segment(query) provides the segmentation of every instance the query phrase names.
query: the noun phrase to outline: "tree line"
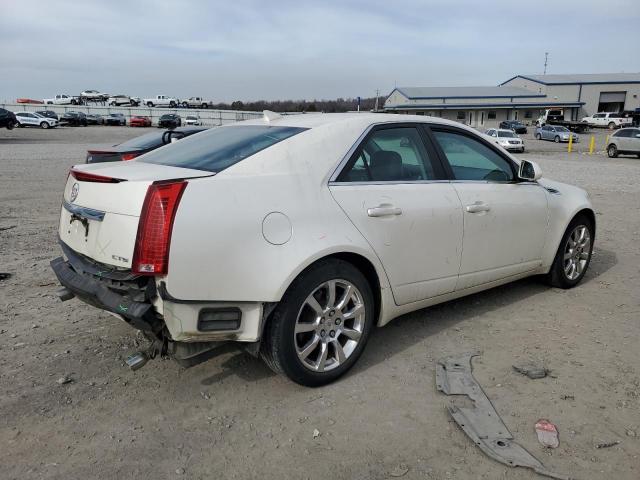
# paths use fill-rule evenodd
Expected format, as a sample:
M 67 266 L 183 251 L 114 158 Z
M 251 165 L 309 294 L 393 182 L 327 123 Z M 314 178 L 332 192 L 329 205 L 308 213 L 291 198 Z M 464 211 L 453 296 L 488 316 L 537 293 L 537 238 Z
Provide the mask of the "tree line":
M 280 100 L 270 101 L 262 100 L 245 102 L 241 101 L 236 101 L 229 103 L 222 103 L 214 104 L 212 108 L 224 110 L 259 111 L 268 110 L 276 112 L 320 112 L 331 113 L 352 111 L 357 110 L 358 100 L 353 98 L 339 98 L 334 100 Z M 375 97 L 370 98 L 361 98 L 360 103 L 360 110 L 373 110 L 375 107 Z M 382 97 L 379 98 L 378 108 L 381 109 L 385 99 Z

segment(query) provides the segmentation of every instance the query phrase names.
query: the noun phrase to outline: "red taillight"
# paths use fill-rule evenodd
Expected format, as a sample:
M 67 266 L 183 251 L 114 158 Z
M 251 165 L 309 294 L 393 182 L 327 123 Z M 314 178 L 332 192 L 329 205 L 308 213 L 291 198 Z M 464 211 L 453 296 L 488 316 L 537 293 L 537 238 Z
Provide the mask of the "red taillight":
M 140 153 L 125 153 L 121 155 L 121 159 L 124 161 L 132 160 L 133 159 L 140 155 Z
M 166 183 L 155 183 L 149 186 L 144 202 L 139 223 L 132 265 L 133 273 L 144 275 L 165 275 L 168 271 L 169 250 L 173 225 L 178 205 L 187 183 L 183 181 L 174 181 Z
M 106 183 L 119 183 L 125 180 L 104 176 L 90 173 L 82 171 L 71 169 L 70 173 L 76 180 L 85 182 Z

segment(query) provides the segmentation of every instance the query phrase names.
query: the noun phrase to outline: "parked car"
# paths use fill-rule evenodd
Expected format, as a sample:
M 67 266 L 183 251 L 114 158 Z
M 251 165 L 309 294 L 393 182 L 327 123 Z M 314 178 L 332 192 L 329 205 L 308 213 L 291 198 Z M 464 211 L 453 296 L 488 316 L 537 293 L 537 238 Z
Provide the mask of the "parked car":
M 41 110 L 34 112 L 40 115 L 45 117 L 50 118 L 57 120 L 59 120 L 58 114 L 54 111 L 50 110 Z
M 149 107 L 160 106 L 168 106 L 174 108 L 179 104 L 179 100 L 175 98 L 162 95 L 158 95 L 153 98 L 147 98 L 143 99 L 143 103 Z
M 98 114 L 87 114 L 86 116 L 87 124 L 90 125 L 102 125 L 106 122 L 105 121 L 104 117 Z
M 206 128 L 198 127 L 184 127 L 171 130 L 155 131 L 129 140 L 120 144 L 117 144 L 110 148 L 97 150 L 93 149 L 87 151 L 86 163 L 100 163 L 118 161 L 127 161 L 163 146 L 181 139 L 206 130 Z
M 539 140 L 551 140 L 557 143 L 564 142 L 568 142 L 571 135 L 573 138 L 572 142 L 578 142 L 579 138 L 578 134 L 572 132 L 567 128 L 563 126 L 551 125 L 544 125 L 544 126 L 536 128 L 535 138 Z
M 197 115 L 187 115 L 185 118 L 185 125 L 192 125 L 197 126 L 202 125 L 201 118 Z
M 42 100 L 46 104 L 55 104 L 62 105 L 66 104 L 77 105 L 81 103 L 79 97 L 72 96 L 65 94 L 59 94 L 51 98 Z
M 112 106 L 120 106 L 124 105 L 137 106 L 140 104 L 140 99 L 137 97 L 132 97 L 121 94 L 116 95 L 112 95 L 107 99 L 107 103 Z
M 109 94 L 105 93 L 95 90 L 86 90 L 80 93 L 80 98 L 84 101 L 94 101 L 105 102 L 109 98 Z
M 87 126 L 88 122 L 85 113 L 81 112 L 73 111 L 68 111 L 60 117 L 60 125 L 77 126 Z
M 512 130 L 517 133 L 527 134 L 527 127 L 521 122 L 517 120 L 507 120 L 503 121 L 499 124 L 499 128 L 502 129 Z
M 546 109 L 539 118 L 535 122 L 536 127 L 542 127 L 546 125 L 562 126 L 567 128 L 572 131 L 579 132 L 587 131 L 590 127 L 590 124 L 585 121 L 576 121 L 565 119 L 571 116 L 571 111 L 559 108 L 561 109 Z
M 129 125 L 132 127 L 150 127 L 152 123 L 150 117 L 146 116 L 135 115 L 130 118 Z
M 18 127 L 39 127 L 44 129 L 53 128 L 58 126 L 58 121 L 54 119 L 42 116 L 34 112 L 14 112 L 18 123 Z
M 14 113 L 10 111 L 0 107 L 0 128 L 6 128 L 11 131 L 18 123 L 17 119 Z
M 632 118 L 626 116 L 620 113 L 609 113 L 603 112 L 601 113 L 597 113 L 591 116 L 583 117 L 581 122 L 585 122 L 594 127 L 605 127 L 611 130 L 632 125 Z
M 607 146 L 607 152 L 609 157 L 614 158 L 621 154 L 626 154 L 635 155 L 640 159 L 640 128 L 623 128 L 613 133 L 609 138 Z
M 181 126 L 182 122 L 180 116 L 176 114 L 164 114 L 159 118 L 158 125 L 159 128 L 175 128 Z
M 185 108 L 190 108 L 188 107 L 206 109 L 210 106 L 212 102 L 205 99 L 201 97 L 190 97 L 189 99 L 182 101 L 181 105 Z
M 405 313 L 533 275 L 544 274 L 551 285 L 569 289 L 581 282 L 590 262 L 595 232 L 595 214 L 585 190 L 545 179 L 536 163 L 517 159 L 474 130 L 445 119 L 388 114 L 320 114 L 281 116 L 267 112 L 264 119 L 217 127 L 156 150 L 127 163 L 73 166 L 64 189 L 59 235 L 64 256 L 50 262 L 63 288 L 58 295 L 64 300 L 74 297 L 113 313 L 154 339 L 153 351 L 166 354 L 186 365 L 196 364 L 227 340 L 239 342 L 277 371 L 304 385 L 317 386 L 336 380 L 357 362 L 373 329 Z M 147 360 L 141 352 L 127 361 L 135 369 Z
M 121 113 L 112 113 L 104 117 L 104 121 L 105 125 L 120 126 L 125 126 L 126 124 L 126 120 L 125 116 Z
M 27 98 L 17 98 L 16 101 L 16 103 L 23 104 L 43 104 L 44 102 L 43 100 L 39 100 Z
M 501 146 L 507 150 L 517 152 L 523 153 L 525 149 L 524 142 L 513 130 L 509 129 L 488 129 L 485 134 L 495 138 L 496 143 L 497 143 Z

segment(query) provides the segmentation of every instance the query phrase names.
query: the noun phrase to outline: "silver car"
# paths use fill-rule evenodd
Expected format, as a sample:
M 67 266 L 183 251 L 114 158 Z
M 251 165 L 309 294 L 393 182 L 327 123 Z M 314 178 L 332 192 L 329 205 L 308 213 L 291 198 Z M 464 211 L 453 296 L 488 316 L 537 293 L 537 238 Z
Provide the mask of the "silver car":
M 622 128 L 611 135 L 607 145 L 607 153 L 609 157 L 614 158 L 621 154 L 636 154 L 640 159 L 640 128 Z
M 572 132 L 564 126 L 545 125 L 536 129 L 535 138 L 539 140 L 551 140 L 557 143 L 564 142 L 568 142 L 571 135 L 573 138 L 573 142 L 577 142 L 579 138 L 577 134 Z

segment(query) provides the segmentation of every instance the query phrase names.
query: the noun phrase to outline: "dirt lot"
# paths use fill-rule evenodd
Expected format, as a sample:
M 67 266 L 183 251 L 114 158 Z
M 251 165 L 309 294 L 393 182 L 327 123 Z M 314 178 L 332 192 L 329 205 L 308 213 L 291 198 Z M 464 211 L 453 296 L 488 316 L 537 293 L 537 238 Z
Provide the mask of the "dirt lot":
M 474 364 L 476 376 L 518 442 L 540 459 L 549 469 L 581 479 L 640 479 L 640 271 L 640 160 L 633 158 L 609 159 L 602 155 L 565 154 L 566 146 L 528 140 L 526 157 L 539 161 L 547 177 L 584 186 L 591 194 L 599 222 L 593 262 L 583 284 L 570 291 L 554 290 L 532 278 L 405 316 L 376 331 L 358 365 L 341 381 L 321 389 L 306 389 L 273 374 L 258 360 L 229 348 L 210 361 L 185 371 L 170 361 L 155 361 L 133 373 L 122 362 L 136 348 L 141 338 L 125 323 L 75 300 L 61 304 L 53 294 L 57 288 L 48 262 L 59 254 L 56 233 L 62 187 L 70 165 L 82 162 L 88 145 L 116 143 L 142 132 L 128 128 L 91 127 L 0 131 L 0 272 L 11 272 L 13 277 L 0 282 L 0 473 L 2 479 L 171 479 L 176 478 L 381 479 L 401 476 L 406 479 L 539 479 L 533 472 L 505 467 L 484 456 L 450 419 L 445 409 L 450 399 L 435 391 L 434 361 L 444 355 L 479 350 L 484 353 Z M 558 425 L 561 447 L 547 451 L 538 444 L 533 425 L 542 417 Z M 512 371 L 512 364 L 531 360 L 543 362 L 553 376 L 533 381 Z M 596 449 L 598 442 L 621 442 L 609 448 Z M 596 132 L 600 151 L 607 132 Z M 589 148 L 584 135 L 577 151 Z M 66 375 L 73 381 L 63 384 L 57 381 Z

